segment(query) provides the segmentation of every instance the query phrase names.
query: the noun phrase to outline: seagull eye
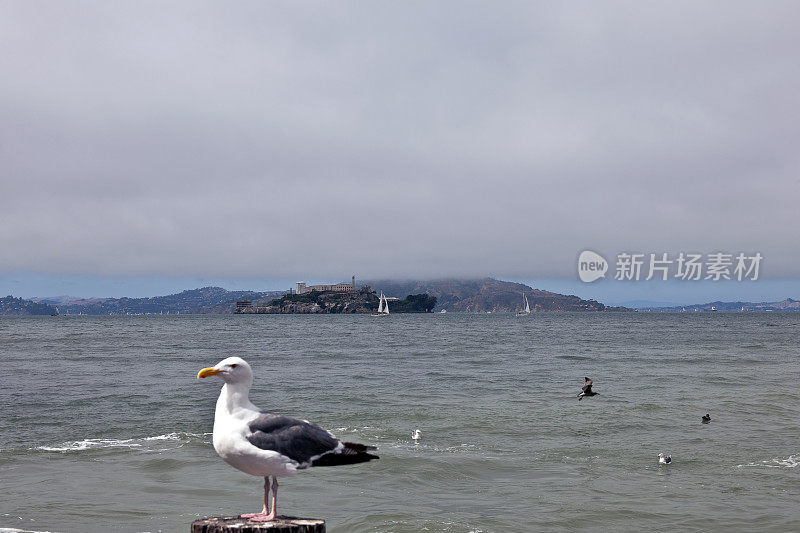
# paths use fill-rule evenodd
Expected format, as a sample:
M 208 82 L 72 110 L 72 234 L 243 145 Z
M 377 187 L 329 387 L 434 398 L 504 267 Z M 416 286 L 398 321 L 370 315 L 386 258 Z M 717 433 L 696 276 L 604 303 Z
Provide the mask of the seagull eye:
M 231 369 L 232 367 L 232 369 L 237 367 L 239 365 L 235 364 L 231 364 L 230 367 Z

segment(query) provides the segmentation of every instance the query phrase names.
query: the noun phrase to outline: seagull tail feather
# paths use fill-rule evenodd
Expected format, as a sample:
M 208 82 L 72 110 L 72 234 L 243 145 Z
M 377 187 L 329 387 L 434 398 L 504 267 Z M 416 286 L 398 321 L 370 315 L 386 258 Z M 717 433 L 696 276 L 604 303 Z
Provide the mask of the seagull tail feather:
M 376 447 L 356 443 L 346 442 L 342 442 L 343 446 L 341 449 L 324 454 L 313 461 L 311 466 L 315 467 L 320 466 L 334 466 L 361 463 L 380 458 L 376 455 L 368 453 L 366 451 L 376 450 Z
M 377 450 L 376 446 L 362 444 L 350 442 L 343 442 L 344 447 L 347 449 L 358 452 L 374 451 Z

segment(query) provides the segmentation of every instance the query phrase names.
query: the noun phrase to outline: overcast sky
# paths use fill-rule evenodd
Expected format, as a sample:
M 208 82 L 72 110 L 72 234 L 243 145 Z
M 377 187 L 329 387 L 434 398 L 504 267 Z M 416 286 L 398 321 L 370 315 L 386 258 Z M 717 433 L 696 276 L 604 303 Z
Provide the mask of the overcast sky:
M 329 279 L 493 275 L 507 279 L 576 279 L 576 255 L 588 247 L 609 257 L 619 252 L 762 252 L 765 279 L 800 279 L 798 207 L 800 198 L 800 35 L 798 2 L 298 2 L 120 2 L 0 1 L 0 278 L 11 291 L 14 279 Z

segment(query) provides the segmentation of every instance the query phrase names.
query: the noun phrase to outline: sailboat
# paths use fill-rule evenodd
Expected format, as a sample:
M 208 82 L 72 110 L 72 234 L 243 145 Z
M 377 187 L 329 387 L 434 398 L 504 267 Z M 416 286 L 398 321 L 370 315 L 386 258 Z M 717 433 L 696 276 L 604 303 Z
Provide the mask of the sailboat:
M 523 296 L 525 305 L 524 311 L 518 312 L 517 311 L 516 316 L 524 316 L 529 315 L 532 313 L 531 312 L 528 300 L 526 295 L 523 292 Z
M 381 291 L 377 313 L 374 313 L 370 316 L 376 317 L 389 316 L 389 311 L 388 302 L 383 294 L 383 292 Z

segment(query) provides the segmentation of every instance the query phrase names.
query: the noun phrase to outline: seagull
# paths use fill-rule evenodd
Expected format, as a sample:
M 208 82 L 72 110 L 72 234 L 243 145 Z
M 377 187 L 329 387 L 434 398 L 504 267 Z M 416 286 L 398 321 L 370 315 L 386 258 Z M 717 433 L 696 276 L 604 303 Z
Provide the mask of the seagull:
M 367 452 L 377 449 L 373 446 L 340 441 L 328 431 L 310 422 L 268 413 L 259 409 L 249 401 L 248 394 L 253 381 L 253 373 L 249 363 L 238 357 L 228 357 L 212 367 L 200 369 L 197 378 L 217 376 L 224 381 L 216 406 L 213 433 L 213 446 L 220 457 L 230 465 L 248 474 L 264 478 L 264 505 L 261 512 L 239 515 L 243 518 L 266 522 L 276 520 L 278 476 L 295 476 L 298 470 L 318 466 L 333 466 L 366 462 L 379 457 Z M 272 490 L 271 512 L 267 509 L 270 486 Z
M 710 415 L 707 413 L 706 415 L 702 416 L 702 423 L 706 424 L 710 423 L 711 419 Z
M 665 456 L 663 453 L 659 453 L 658 458 L 659 464 L 669 464 L 673 461 L 672 460 L 670 455 Z
M 592 386 L 593 382 L 591 378 L 585 377 L 585 382 L 582 388 L 582 392 L 577 396 L 579 401 L 585 396 L 592 396 L 600 394 L 592 391 Z
M 415 429 L 413 433 L 411 438 L 416 442 L 418 442 L 421 438 L 422 434 L 421 430 L 417 429 Z

